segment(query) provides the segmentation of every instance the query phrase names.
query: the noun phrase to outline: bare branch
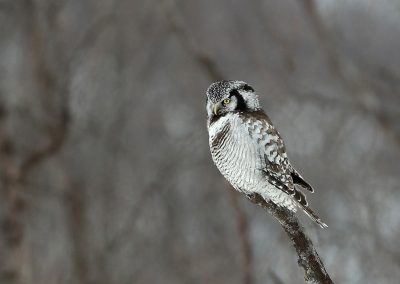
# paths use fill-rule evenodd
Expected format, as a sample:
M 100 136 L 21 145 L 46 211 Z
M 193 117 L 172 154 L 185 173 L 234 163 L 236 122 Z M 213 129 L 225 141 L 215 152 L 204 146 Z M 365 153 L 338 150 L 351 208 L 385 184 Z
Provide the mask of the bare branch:
M 24 255 L 23 240 L 25 228 L 23 219 L 26 208 L 30 206 L 22 195 L 26 188 L 26 178 L 35 167 L 45 160 L 57 154 L 62 148 L 66 139 L 68 122 L 68 111 L 65 102 L 67 94 L 66 84 L 62 83 L 64 77 L 68 77 L 65 72 L 54 74 L 49 67 L 48 59 L 45 55 L 45 33 L 38 23 L 37 16 L 37 8 L 34 1 L 25 0 L 21 4 L 21 16 L 25 21 L 23 25 L 26 39 L 30 43 L 31 61 L 24 66 L 31 69 L 31 73 L 37 84 L 38 92 L 38 109 L 46 119 L 42 124 L 44 131 L 39 133 L 49 142 L 36 146 L 35 150 L 23 155 L 21 162 L 17 162 L 20 154 L 15 148 L 16 137 L 12 137 L 7 133 L 5 125 L 9 123 L 8 110 L 5 108 L 0 111 L 0 170 L 5 173 L 0 177 L 0 182 L 2 186 L 2 194 L 7 204 L 4 216 L 0 221 L 2 237 L 0 241 L 4 249 L 3 253 L 11 264 L 7 268 L 0 271 L 0 282 L 5 279 L 7 283 L 21 283 L 23 276 L 23 269 Z
M 207 55 L 200 51 L 197 47 L 198 46 L 188 34 L 185 28 L 184 29 L 185 25 L 183 20 L 179 13 L 174 0 L 169 1 L 169 7 L 166 7 L 166 14 L 171 30 L 176 34 L 182 45 L 186 50 L 193 58 L 199 66 L 203 68 L 205 72 L 212 80 L 217 81 L 223 80 L 225 78 L 218 68 L 216 62 Z
M 116 23 L 117 19 L 113 13 L 111 13 L 100 17 L 93 22 L 81 36 L 77 41 L 77 43 L 71 49 L 68 56 L 67 62 L 72 61 L 77 54 L 84 52 L 95 44 L 98 39 L 103 33 L 106 29 L 112 27 L 112 25 Z
M 264 200 L 260 194 L 251 194 L 246 196 L 254 203 L 262 207 L 278 220 L 281 225 L 291 240 L 295 248 L 299 258 L 297 263 L 305 270 L 305 280 L 309 283 L 315 283 L 328 284 L 333 283 L 325 269 L 323 264 L 309 237 L 305 233 L 303 228 L 300 224 L 295 214 L 290 211 L 271 202 L 268 202 Z
M 187 33 L 182 19 L 178 13 L 175 1 L 171 1 L 170 4 L 173 7 L 168 7 L 166 11 L 171 30 L 177 35 L 182 45 L 193 58 L 200 67 L 202 67 L 206 74 L 214 81 L 218 81 L 224 79 L 225 76 L 218 70 L 216 62 L 199 50 L 191 37 Z M 236 192 L 229 190 L 231 204 L 235 212 L 236 222 L 240 240 L 241 242 L 241 248 L 242 254 L 241 259 L 243 271 L 243 284 L 249 284 L 253 283 L 252 270 L 252 250 L 248 235 L 248 230 L 247 219 L 238 202 Z
M 170 7 L 166 7 L 166 13 L 171 29 L 178 37 L 183 47 L 193 58 L 199 66 L 203 68 L 205 74 L 209 76 L 211 80 L 216 81 L 222 80 L 225 76 L 218 70 L 216 62 L 197 48 L 197 44 L 195 44 L 184 28 L 185 26 L 182 19 L 177 11 L 177 9 L 175 1 L 170 1 Z M 229 190 L 231 204 L 235 212 L 236 222 L 239 235 L 241 242 L 243 277 L 243 284 L 249 284 L 253 283 L 252 270 L 252 250 L 248 235 L 248 227 L 246 217 L 244 213 L 241 209 L 238 203 L 236 194 L 233 190 Z
M 253 283 L 252 270 L 252 255 L 253 255 L 248 232 L 248 223 L 245 214 L 240 206 L 238 202 L 238 193 L 236 192 L 230 187 L 229 189 L 231 204 L 235 212 L 236 223 L 241 243 L 242 249 L 242 257 L 241 257 L 243 272 L 243 284 L 249 284 Z
M 400 146 L 400 136 L 391 125 L 385 113 L 381 109 L 379 105 L 378 91 L 364 78 L 362 72 L 358 72 L 357 76 L 358 78 L 353 78 L 344 72 L 346 62 L 342 59 L 335 47 L 335 43 L 334 41 L 326 29 L 322 19 L 319 15 L 317 10 L 316 4 L 314 0 L 303 0 L 299 2 L 302 6 L 311 27 L 315 34 L 317 39 L 321 45 L 321 50 L 324 52 L 328 68 L 333 75 L 349 89 L 349 93 L 355 100 L 357 107 L 366 113 L 372 116 L 381 127 L 384 133 Z M 371 104 L 372 100 L 376 103 Z

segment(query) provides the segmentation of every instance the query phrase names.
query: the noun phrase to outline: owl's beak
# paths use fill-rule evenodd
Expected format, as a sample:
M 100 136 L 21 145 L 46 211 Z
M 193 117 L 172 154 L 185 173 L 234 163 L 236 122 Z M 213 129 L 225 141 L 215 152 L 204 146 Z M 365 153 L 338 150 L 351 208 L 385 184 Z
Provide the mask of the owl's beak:
M 214 115 L 218 115 L 218 113 L 220 105 L 219 103 L 218 103 L 214 105 L 213 110 Z

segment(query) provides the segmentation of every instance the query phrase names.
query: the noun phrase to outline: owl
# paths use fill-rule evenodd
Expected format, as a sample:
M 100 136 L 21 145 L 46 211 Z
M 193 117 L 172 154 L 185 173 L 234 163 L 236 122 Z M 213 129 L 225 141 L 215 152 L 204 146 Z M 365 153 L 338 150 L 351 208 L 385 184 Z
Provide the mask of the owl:
M 207 91 L 207 126 L 209 134 L 209 145 L 213 161 L 222 174 L 236 190 L 247 195 L 256 193 L 260 195 L 267 201 L 271 201 L 277 205 L 284 207 L 293 212 L 300 208 L 314 221 L 322 228 L 328 227 L 310 208 L 304 194 L 301 189 L 314 192 L 313 188 L 303 178 L 291 164 L 288 158 L 283 140 L 281 136 L 261 107 L 256 93 L 252 87 L 243 81 L 222 81 L 211 84 Z

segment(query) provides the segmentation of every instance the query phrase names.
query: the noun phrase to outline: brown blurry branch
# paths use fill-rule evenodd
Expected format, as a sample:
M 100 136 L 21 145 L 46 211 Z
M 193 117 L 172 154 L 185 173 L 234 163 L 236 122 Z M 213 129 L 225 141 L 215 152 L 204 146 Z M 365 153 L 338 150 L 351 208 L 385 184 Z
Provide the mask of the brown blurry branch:
M 0 282 L 4 281 L 11 284 L 23 282 L 23 273 L 25 252 L 23 246 L 24 233 L 25 229 L 24 222 L 24 215 L 29 204 L 24 197 L 24 192 L 28 190 L 27 177 L 38 165 L 60 152 L 66 140 L 68 124 L 68 110 L 65 103 L 67 91 L 63 77 L 67 77 L 65 72 L 53 72 L 50 66 L 49 59 L 46 55 L 46 33 L 40 25 L 38 18 L 38 8 L 34 1 L 26 0 L 21 2 L 19 12 L 15 15 L 21 18 L 23 37 L 25 41 L 29 43 L 29 47 L 26 51 L 30 60 L 25 63 L 24 67 L 29 70 L 37 88 L 37 107 L 36 111 L 42 115 L 41 121 L 35 121 L 38 125 L 36 130 L 45 142 L 32 145 L 33 150 L 26 152 L 19 152 L 17 145 L 20 138 L 9 134 L 6 125 L 12 123 L 13 117 L 9 108 L 2 108 L 0 118 L 0 169 L 2 173 L 0 177 L 1 187 L 1 194 L 7 204 L 0 222 L 0 244 L 3 248 L 2 256 L 10 265 L 0 269 Z M 28 101 L 23 102 L 28 105 Z
M 115 14 L 111 13 L 102 16 L 94 20 L 92 24 L 90 24 L 86 31 L 82 33 L 82 34 L 73 47 L 72 47 L 68 56 L 68 61 L 66 62 L 71 62 L 78 54 L 86 51 L 90 48 L 94 46 L 98 39 L 103 33 L 106 29 L 112 27 L 117 21 Z
M 184 21 L 178 11 L 175 0 L 168 1 L 168 6 L 165 8 L 167 20 L 171 31 L 177 36 L 182 46 L 192 57 L 199 66 L 203 69 L 205 74 L 213 81 L 219 81 L 225 79 L 225 76 L 219 70 L 215 61 L 210 57 L 201 51 L 198 46 L 186 31 Z M 243 284 L 249 284 L 253 283 L 252 270 L 252 249 L 249 238 L 247 220 L 245 214 L 241 209 L 237 199 L 237 196 L 232 189 L 230 192 L 230 197 L 231 205 L 234 209 L 236 222 L 240 240 L 241 242 L 241 250 L 242 252 L 241 259 L 243 271 Z
M 225 79 L 223 75 L 219 70 L 215 61 L 203 52 L 198 48 L 198 44 L 196 44 L 191 36 L 186 32 L 184 21 L 181 16 L 178 12 L 177 6 L 174 0 L 168 1 L 166 9 L 166 15 L 169 26 L 172 32 L 177 36 L 181 43 L 183 48 L 190 54 L 199 66 L 203 68 L 206 74 L 214 81 L 219 81 Z
M 333 75 L 348 88 L 358 108 L 364 112 L 372 116 L 387 136 L 391 138 L 400 146 L 400 135 L 392 126 L 384 111 L 380 108 L 378 95 L 380 91 L 375 89 L 367 79 L 363 76 L 362 72 L 358 72 L 357 77 L 353 78 L 354 75 L 349 76 L 345 71 L 347 62 L 343 60 L 335 46 L 335 42 L 325 26 L 323 20 L 318 13 L 315 0 L 301 0 L 299 2 L 303 9 L 310 26 L 320 44 L 326 59 L 328 68 Z M 372 101 L 376 103 L 371 103 Z
M 238 193 L 230 187 L 229 189 L 230 197 L 231 204 L 235 212 L 235 217 L 241 243 L 242 251 L 242 255 L 241 260 L 243 271 L 243 284 L 249 284 L 253 283 L 252 270 L 252 251 L 248 231 L 248 223 L 245 214 L 240 206 L 238 202 Z
M 315 283 L 328 284 L 333 283 L 328 274 L 321 260 L 310 239 L 305 233 L 296 216 L 291 212 L 284 208 L 278 206 L 271 202 L 266 201 L 258 194 L 251 194 L 247 196 L 250 200 L 252 202 L 262 207 L 278 220 L 281 225 L 291 240 L 295 248 L 299 258 L 297 263 L 305 270 L 305 280 L 309 283 Z
M 224 79 L 223 74 L 218 70 L 216 62 L 198 49 L 196 45 L 186 31 L 182 20 L 176 9 L 175 2 L 171 0 L 170 5 L 174 6 L 166 9 L 167 15 L 171 30 L 177 35 L 182 45 L 186 50 L 194 59 L 197 63 L 213 81 L 218 81 Z M 234 191 L 230 191 L 230 201 L 235 213 L 235 217 L 240 240 L 241 240 L 241 246 L 242 254 L 241 259 L 243 271 L 243 284 L 249 284 L 253 283 L 252 270 L 252 250 L 248 234 L 248 226 L 246 217 L 244 213 L 241 209 L 237 199 L 237 196 Z

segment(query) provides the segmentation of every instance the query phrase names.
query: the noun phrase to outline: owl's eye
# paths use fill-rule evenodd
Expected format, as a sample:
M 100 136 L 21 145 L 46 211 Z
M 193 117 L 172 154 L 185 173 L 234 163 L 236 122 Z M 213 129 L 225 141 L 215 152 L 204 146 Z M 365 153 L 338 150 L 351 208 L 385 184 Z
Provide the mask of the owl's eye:
M 224 98 L 223 103 L 225 106 L 229 104 L 231 101 L 230 99 L 225 99 Z

